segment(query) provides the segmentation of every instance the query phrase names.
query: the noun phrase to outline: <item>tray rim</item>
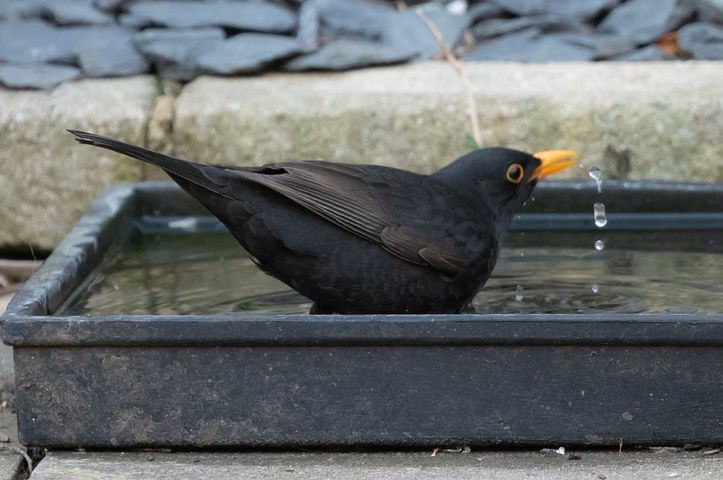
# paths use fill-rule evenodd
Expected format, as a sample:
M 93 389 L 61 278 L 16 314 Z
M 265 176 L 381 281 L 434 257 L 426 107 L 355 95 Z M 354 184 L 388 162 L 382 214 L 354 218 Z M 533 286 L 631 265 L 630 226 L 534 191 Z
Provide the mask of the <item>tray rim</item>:
M 75 286 L 95 267 L 113 243 L 121 240 L 113 230 L 120 227 L 129 234 L 131 222 L 140 215 L 142 200 L 177 194 L 182 190 L 172 182 L 136 182 L 112 186 L 99 196 L 70 232 L 10 303 L 0 322 L 2 341 L 17 346 L 66 345 L 115 345 L 206 344 L 216 342 L 227 344 L 360 344 L 443 344 L 558 343 L 593 342 L 598 343 L 723 345 L 723 314 L 477 314 L 451 315 L 339 315 L 319 316 L 297 315 L 139 315 L 55 316 L 51 313 Z M 619 190 L 643 195 L 669 192 L 706 195 L 723 200 L 723 184 L 712 183 L 607 181 L 607 192 Z M 545 190 L 591 191 L 596 187 L 588 181 L 548 181 L 537 187 Z M 582 322 L 587 329 L 586 337 L 572 338 L 571 334 Z M 651 333 L 651 325 L 657 326 L 655 334 Z M 723 216 L 723 201 L 721 211 L 713 214 Z

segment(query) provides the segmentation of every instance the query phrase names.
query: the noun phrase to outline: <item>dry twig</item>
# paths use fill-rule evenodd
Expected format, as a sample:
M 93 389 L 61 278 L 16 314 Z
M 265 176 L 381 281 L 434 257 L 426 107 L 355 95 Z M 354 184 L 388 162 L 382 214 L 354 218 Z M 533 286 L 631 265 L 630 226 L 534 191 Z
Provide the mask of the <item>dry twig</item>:
M 435 23 L 426 16 L 420 9 L 416 9 L 415 12 L 425 24 L 435 38 L 446 60 L 459 76 L 461 77 L 466 94 L 468 106 L 468 114 L 470 118 L 473 138 L 477 145 L 481 145 L 481 133 L 476 105 L 474 98 L 470 81 L 460 61 L 446 44 L 442 35 Z

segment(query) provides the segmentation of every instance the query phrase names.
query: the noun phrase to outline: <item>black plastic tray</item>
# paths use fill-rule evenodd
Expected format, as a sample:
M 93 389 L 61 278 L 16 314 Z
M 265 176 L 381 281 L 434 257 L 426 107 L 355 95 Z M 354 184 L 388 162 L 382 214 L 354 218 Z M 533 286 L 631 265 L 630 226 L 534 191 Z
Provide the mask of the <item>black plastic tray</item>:
M 179 316 L 56 316 L 52 315 L 112 247 L 127 238 L 143 215 L 152 227 L 154 216 L 204 215 L 203 209 L 174 185 L 162 183 L 117 185 L 100 197 L 9 306 L 3 320 L 2 340 L 14 347 L 19 437 L 25 445 L 59 448 L 158 447 L 199 448 L 355 446 L 532 445 L 617 445 L 621 437 L 626 444 L 723 443 L 723 315 L 665 314 L 322 316 L 197 315 Z M 600 196 L 592 183 L 546 182 L 535 191 L 536 201 L 515 221 L 518 229 L 592 229 L 591 202 L 604 201 L 611 212 L 606 230 L 713 230 L 723 232 L 723 185 L 700 184 L 607 182 Z

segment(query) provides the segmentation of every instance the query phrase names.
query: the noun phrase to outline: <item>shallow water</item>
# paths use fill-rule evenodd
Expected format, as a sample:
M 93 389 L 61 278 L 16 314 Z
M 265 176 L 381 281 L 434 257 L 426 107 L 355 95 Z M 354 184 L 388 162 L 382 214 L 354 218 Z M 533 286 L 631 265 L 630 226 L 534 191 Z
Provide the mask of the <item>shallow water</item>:
M 601 236 L 599 232 L 511 232 L 497 266 L 486 286 L 475 298 L 470 311 L 489 313 L 579 313 L 583 312 L 652 313 L 723 313 L 723 235 L 718 231 L 670 232 L 656 233 L 604 232 L 605 250 L 595 250 L 594 243 Z M 289 314 L 307 313 L 311 303 L 275 279 L 259 271 L 232 237 L 217 233 L 203 234 L 136 234 L 121 250 L 110 254 L 99 269 L 88 277 L 58 313 L 65 314 L 202 314 L 235 312 Z

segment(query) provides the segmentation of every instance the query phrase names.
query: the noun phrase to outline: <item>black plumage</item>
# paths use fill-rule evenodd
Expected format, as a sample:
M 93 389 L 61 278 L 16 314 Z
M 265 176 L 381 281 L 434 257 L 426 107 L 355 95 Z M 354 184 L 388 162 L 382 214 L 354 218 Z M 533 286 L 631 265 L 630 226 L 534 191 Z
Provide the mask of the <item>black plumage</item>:
M 157 165 L 226 225 L 263 271 L 273 275 L 313 301 L 312 313 L 416 313 L 459 312 L 485 283 L 495 264 L 501 243 L 517 206 L 528 198 L 538 179 L 567 165 L 571 154 L 540 158 L 504 147 L 475 150 L 429 176 L 388 167 L 311 161 L 274 163 L 259 167 L 234 167 L 202 164 L 179 159 L 94 134 L 70 130 L 79 142 L 105 148 Z

